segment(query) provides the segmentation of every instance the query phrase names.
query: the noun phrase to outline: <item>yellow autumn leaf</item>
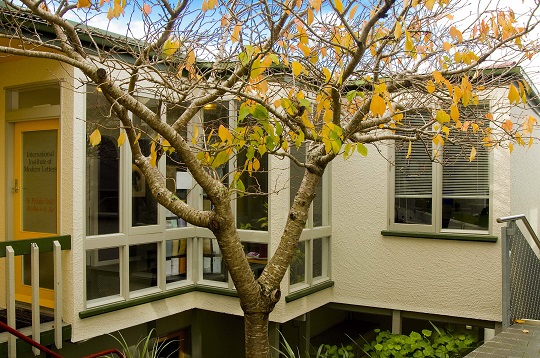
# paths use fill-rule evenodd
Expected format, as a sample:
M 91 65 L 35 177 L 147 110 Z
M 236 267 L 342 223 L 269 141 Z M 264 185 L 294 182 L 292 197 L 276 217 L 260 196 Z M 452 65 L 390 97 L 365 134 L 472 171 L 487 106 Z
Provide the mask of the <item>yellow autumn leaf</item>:
M 153 167 L 155 167 L 157 164 L 157 160 L 156 143 L 154 142 L 152 142 L 150 149 L 150 162 Z
M 407 155 L 406 154 L 406 159 L 409 159 L 412 151 L 412 141 L 409 141 Z
M 395 39 L 399 39 L 401 37 L 402 33 L 402 26 L 401 22 L 396 22 L 394 33 L 394 35 Z
M 509 88 L 508 98 L 511 104 L 515 103 L 518 104 L 521 98 L 517 89 L 512 83 Z
M 89 8 L 91 7 L 91 3 L 90 0 L 78 0 L 77 4 L 77 8 Z
M 324 66 L 323 70 L 325 77 L 325 82 L 329 82 L 331 78 L 331 73 L 329 69 L 325 67 Z
M 192 140 L 191 140 L 193 145 L 196 145 L 199 132 L 199 130 L 198 128 L 194 123 L 193 128 L 193 135 Z
M 172 56 L 179 49 L 180 45 L 180 44 L 179 40 L 174 37 L 170 36 L 165 42 L 162 49 L 162 53 L 163 57 L 168 58 Z
M 450 109 L 450 116 L 454 122 L 457 122 L 459 119 L 459 110 L 457 105 L 453 103 Z
M 334 0 L 335 7 L 338 12 L 341 13 L 343 12 L 343 5 L 341 1 L 342 0 Z
M 433 71 L 433 73 L 432 74 L 434 79 L 436 83 L 439 83 L 444 80 L 444 78 L 440 72 L 438 71 Z
M 185 60 L 185 64 L 186 68 L 190 68 L 191 67 L 195 64 L 196 60 L 195 52 L 194 50 L 190 50 L 187 54 Z
M 449 32 L 451 37 L 459 42 L 462 42 L 463 40 L 463 36 L 460 30 L 459 30 L 454 26 L 452 26 Z
M 253 158 L 253 168 L 256 172 L 257 171 L 260 169 L 260 162 L 257 158 Z
M 377 115 L 382 116 L 384 113 L 386 109 L 386 105 L 384 100 L 380 95 L 376 94 L 375 93 L 372 97 L 370 105 L 370 111 L 371 111 L 373 115 Z
M 405 50 L 408 52 L 414 52 L 415 48 L 412 38 L 409 32 L 407 31 L 405 31 L 406 37 L 405 46 Z
M 441 132 L 445 133 L 446 137 L 447 141 L 448 140 L 450 132 L 450 130 L 447 126 L 443 126 L 441 129 Z
M 298 46 L 298 47 L 302 52 L 305 57 L 309 57 L 311 53 L 311 49 L 307 45 L 303 43 L 299 43 Z
M 89 138 L 90 142 L 91 145 L 94 146 L 98 145 L 101 141 L 101 135 L 99 129 L 96 128 L 91 134 Z
M 445 123 L 450 121 L 450 117 L 444 110 L 440 109 L 436 111 L 436 119 L 440 124 Z
M 476 155 L 476 150 L 474 146 L 471 149 L 470 155 L 469 158 L 469 162 L 471 162 L 475 159 Z
M 513 144 L 511 143 L 510 142 L 508 146 L 509 148 L 509 152 L 512 153 L 513 151 Z
M 436 87 L 434 83 L 432 82 L 434 81 L 428 80 L 426 84 L 426 88 L 428 92 L 428 93 L 432 94 L 435 91 Z
M 298 76 L 299 74 L 303 72 L 307 75 L 307 72 L 303 65 L 296 61 L 295 61 L 291 64 L 294 76 Z
M 314 20 L 314 14 L 312 8 L 308 7 L 307 12 L 307 23 L 309 27 L 313 22 Z
M 448 42 L 444 42 L 443 45 L 443 49 L 446 51 L 448 51 L 454 46 Z
M 431 11 L 433 9 L 435 2 L 435 0 L 427 0 L 425 3 L 426 8 Z
M 231 35 L 231 39 L 232 43 L 238 42 L 240 38 L 240 33 L 242 26 L 239 24 L 235 25 L 235 26 Z
M 124 144 L 126 139 L 126 135 L 124 131 L 122 129 L 120 133 L 120 134 L 117 140 L 117 146 L 120 147 Z
M 432 140 L 434 145 L 437 146 L 443 146 L 444 144 L 444 140 L 440 134 L 438 134 L 434 136 Z
M 349 13 L 349 20 L 352 20 L 354 17 L 357 10 L 359 6 L 359 4 L 358 4 L 354 6 L 353 7 Z
M 222 125 L 220 125 L 218 129 L 218 135 L 222 142 L 226 142 L 227 141 L 232 142 L 233 137 L 229 130 Z

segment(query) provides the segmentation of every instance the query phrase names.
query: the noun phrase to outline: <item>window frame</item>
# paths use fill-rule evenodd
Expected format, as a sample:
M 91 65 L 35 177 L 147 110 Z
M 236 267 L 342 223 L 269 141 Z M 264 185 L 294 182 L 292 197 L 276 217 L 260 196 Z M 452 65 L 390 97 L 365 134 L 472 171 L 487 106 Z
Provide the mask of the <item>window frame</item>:
M 185 227 L 167 228 L 167 209 L 157 203 L 157 224 L 140 226 L 132 226 L 132 208 L 133 204 L 132 187 L 132 173 L 130 169 L 132 164 L 132 156 L 130 148 L 125 144 L 119 148 L 118 172 L 119 188 L 119 215 L 118 232 L 106 234 L 87 235 L 88 213 L 84 211 L 84 257 L 83 261 L 84 271 L 84 304 L 86 309 L 94 308 L 108 304 L 128 301 L 132 299 L 194 284 L 234 290 L 234 284 L 226 271 L 227 281 L 221 282 L 204 279 L 203 270 L 203 239 L 215 239 L 210 230 L 193 226 L 189 224 Z M 94 258 L 90 256 L 92 251 L 102 249 L 119 248 L 119 271 L 120 291 L 119 295 L 100 297 L 88 300 L 86 289 L 87 282 L 86 271 L 87 260 L 91 265 Z M 129 250 L 130 246 L 143 244 L 157 244 L 157 285 L 139 290 L 133 292 L 129 287 Z M 166 250 L 167 240 L 187 239 L 186 255 L 187 261 L 187 279 L 166 283 Z M 271 252 L 270 234 L 271 220 L 269 220 L 267 230 L 238 230 L 239 236 L 242 242 L 260 243 L 268 245 L 268 252 Z M 187 203 L 197 208 L 203 209 L 203 189 L 193 180 L 193 188 L 187 193 Z M 227 105 L 229 129 L 237 126 L 238 103 L 233 99 L 227 97 L 220 100 Z M 188 136 L 193 134 L 193 123 L 203 129 L 204 121 L 204 110 L 200 109 L 187 129 Z M 96 86 L 88 85 L 84 94 L 84 111 L 86 116 L 87 97 Z M 159 170 L 166 176 L 166 160 L 161 160 L 158 165 Z M 237 223 L 237 214 L 236 201 L 233 199 L 231 206 Z M 161 115 L 162 121 L 167 121 L 167 110 L 164 105 Z M 271 218 L 272 202 L 270 195 L 268 201 L 268 217 Z M 268 164 L 268 182 L 271 182 L 271 161 L 269 157 Z M 85 179 L 84 199 L 87 204 L 88 184 Z M 89 140 L 85 123 L 84 140 Z M 138 95 L 144 98 L 144 93 Z M 134 118 L 131 112 L 129 118 Z M 234 164 L 235 157 L 230 162 Z M 85 171 L 88 166 L 85 162 Z
M 388 147 L 388 174 L 388 200 L 387 204 L 388 210 L 388 226 L 389 230 L 429 233 L 468 234 L 490 235 L 493 223 L 490 217 L 487 230 L 459 229 L 454 229 L 442 228 L 443 204 L 443 174 L 444 168 L 442 163 L 438 161 L 432 162 L 432 181 L 431 185 L 432 191 L 432 221 L 431 225 L 425 224 L 417 224 L 395 223 L 395 179 L 396 171 L 395 158 L 396 160 L 395 151 L 396 145 L 393 140 Z M 488 150 L 487 154 L 488 158 L 487 171 L 489 187 L 488 201 L 490 210 L 493 206 L 492 189 L 492 174 L 493 152 Z M 444 158 L 444 146 L 442 147 L 432 147 L 432 156 L 436 155 L 436 153 Z M 487 105 L 489 109 L 493 108 L 489 101 L 480 101 L 478 105 Z

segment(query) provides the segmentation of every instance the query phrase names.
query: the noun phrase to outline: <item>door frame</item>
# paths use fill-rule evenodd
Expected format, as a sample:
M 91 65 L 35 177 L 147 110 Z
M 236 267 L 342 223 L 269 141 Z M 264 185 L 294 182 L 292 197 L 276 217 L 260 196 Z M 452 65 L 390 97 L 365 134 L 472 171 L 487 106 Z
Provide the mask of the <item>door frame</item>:
M 15 240 L 50 237 L 58 235 L 60 228 L 60 176 L 61 168 L 60 139 L 60 131 L 59 118 L 52 119 L 44 119 L 16 122 L 12 122 L 9 135 L 11 140 L 7 142 L 11 153 L 7 158 L 12 158 L 13 162 L 6 164 L 9 168 L 7 185 L 11 194 L 11 208 L 8 208 L 10 216 L 9 225 L 12 239 Z M 56 233 L 26 232 L 23 234 L 21 230 L 16 229 L 17 226 L 21 227 L 22 213 L 20 195 L 16 195 L 13 189 L 15 179 L 17 179 L 20 187 L 22 184 L 22 144 L 21 137 L 23 132 L 36 131 L 42 130 L 57 130 L 57 135 L 56 158 L 57 162 L 56 181 L 57 190 L 56 195 Z M 15 259 L 15 285 L 16 290 L 15 297 L 17 301 L 31 303 L 32 293 L 31 286 L 23 284 L 23 257 L 18 255 Z M 40 306 L 54 308 L 54 290 L 42 288 L 40 288 Z

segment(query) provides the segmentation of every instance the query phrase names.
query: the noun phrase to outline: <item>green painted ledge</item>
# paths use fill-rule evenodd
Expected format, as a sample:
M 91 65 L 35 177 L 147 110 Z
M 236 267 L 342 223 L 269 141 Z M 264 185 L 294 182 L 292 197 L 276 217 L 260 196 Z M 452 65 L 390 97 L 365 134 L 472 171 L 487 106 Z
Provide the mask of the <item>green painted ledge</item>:
M 233 297 L 238 297 L 237 292 L 229 289 L 209 286 L 196 285 L 192 285 L 186 286 L 164 292 L 141 297 L 119 302 L 93 308 L 79 312 L 79 317 L 82 319 L 127 308 L 148 303 L 183 294 L 196 291 Z
M 50 346 L 54 344 L 54 328 L 46 331 L 41 332 L 40 339 L 40 344 L 46 346 Z M 30 353 L 32 348 L 31 345 L 17 338 L 16 345 L 18 354 Z M 71 329 L 71 325 L 64 325 L 62 328 L 62 340 L 67 341 L 71 339 L 72 330 Z M 8 342 L 0 343 L 0 358 L 8 358 Z
M 6 256 L 6 247 L 10 246 L 13 248 L 15 256 L 20 255 L 25 255 L 30 254 L 31 248 L 31 243 L 38 243 L 39 250 L 41 253 L 46 252 L 53 252 L 53 241 L 59 241 L 62 250 L 71 250 L 71 235 L 65 235 L 63 236 L 59 236 L 40 238 L 29 239 L 12 241 L 0 241 L 0 258 Z
M 334 286 L 334 281 L 329 280 L 319 284 L 294 292 L 285 297 L 285 301 L 288 303 L 301 298 L 312 294 L 330 287 Z
M 473 234 L 442 233 L 410 232 L 412 231 L 385 230 L 381 230 L 381 235 L 386 236 L 402 237 L 417 238 L 436 239 L 451 240 L 466 241 L 483 242 L 489 242 L 496 243 L 499 237 L 491 235 Z

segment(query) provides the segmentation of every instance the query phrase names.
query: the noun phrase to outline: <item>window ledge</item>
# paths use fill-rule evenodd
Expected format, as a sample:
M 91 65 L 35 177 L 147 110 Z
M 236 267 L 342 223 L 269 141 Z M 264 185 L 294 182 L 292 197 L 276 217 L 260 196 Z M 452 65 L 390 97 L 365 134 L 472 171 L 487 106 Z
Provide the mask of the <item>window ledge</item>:
M 238 293 L 236 291 L 224 288 L 212 286 L 191 284 L 177 288 L 168 290 L 164 292 L 151 294 L 142 297 L 132 298 L 126 301 L 117 302 L 103 305 L 98 307 L 93 307 L 83 311 L 79 312 L 79 317 L 82 319 L 131 307 L 179 295 L 195 291 L 234 297 L 238 297 Z
M 330 280 L 319 283 L 313 286 L 302 289 L 292 293 L 285 297 L 285 301 L 288 303 L 301 298 L 312 294 L 330 287 L 334 286 L 334 281 Z
M 493 235 L 475 234 L 465 233 L 435 233 L 419 232 L 409 231 L 387 230 L 382 230 L 380 235 L 387 236 L 401 237 L 420 238 L 433 239 L 452 240 L 465 241 L 486 242 L 490 242 L 494 243 L 498 241 L 498 237 Z

